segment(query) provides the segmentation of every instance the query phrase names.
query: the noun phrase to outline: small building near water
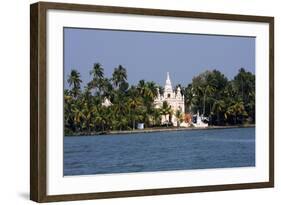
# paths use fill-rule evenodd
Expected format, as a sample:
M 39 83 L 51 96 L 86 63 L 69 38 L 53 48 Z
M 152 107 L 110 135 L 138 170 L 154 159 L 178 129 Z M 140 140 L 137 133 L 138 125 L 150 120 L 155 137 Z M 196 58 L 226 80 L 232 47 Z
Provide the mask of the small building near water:
M 137 125 L 137 129 L 144 129 L 144 123 L 138 123 Z

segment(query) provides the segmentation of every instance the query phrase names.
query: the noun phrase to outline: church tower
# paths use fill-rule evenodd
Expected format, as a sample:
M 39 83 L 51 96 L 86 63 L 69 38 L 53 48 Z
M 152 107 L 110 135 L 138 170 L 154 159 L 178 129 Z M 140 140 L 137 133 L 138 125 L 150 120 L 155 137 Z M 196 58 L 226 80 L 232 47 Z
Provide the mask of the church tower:
M 170 79 L 169 72 L 167 72 L 167 76 L 164 89 L 164 98 L 170 98 L 174 97 L 173 94 L 174 94 L 173 91 L 172 84 Z
M 171 116 L 162 116 L 161 124 L 166 123 L 167 119 L 171 118 L 170 119 L 170 123 L 171 121 L 174 126 L 177 126 L 177 119 L 175 115 L 175 113 L 179 110 L 183 115 L 184 113 L 184 97 L 181 93 L 181 90 L 179 86 L 176 90 L 177 91 L 173 91 L 173 89 L 169 74 L 169 72 L 167 72 L 167 76 L 164 88 L 164 92 L 163 95 L 160 95 L 159 90 L 158 88 L 157 92 L 157 96 L 154 102 L 156 108 L 161 108 L 163 104 L 164 101 L 166 101 L 173 111 Z

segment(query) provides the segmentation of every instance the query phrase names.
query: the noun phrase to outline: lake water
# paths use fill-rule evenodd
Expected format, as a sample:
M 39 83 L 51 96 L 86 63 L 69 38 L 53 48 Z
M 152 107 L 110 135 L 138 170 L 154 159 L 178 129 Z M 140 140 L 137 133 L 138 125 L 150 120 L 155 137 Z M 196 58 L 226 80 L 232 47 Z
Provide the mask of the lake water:
M 220 168 L 243 167 L 255 166 L 255 128 L 236 128 L 232 129 L 197 130 L 145 133 L 117 135 L 112 135 L 68 137 L 64 137 L 64 175 L 84 175 L 114 173 L 145 172 L 150 171 L 185 170 L 192 169 Z

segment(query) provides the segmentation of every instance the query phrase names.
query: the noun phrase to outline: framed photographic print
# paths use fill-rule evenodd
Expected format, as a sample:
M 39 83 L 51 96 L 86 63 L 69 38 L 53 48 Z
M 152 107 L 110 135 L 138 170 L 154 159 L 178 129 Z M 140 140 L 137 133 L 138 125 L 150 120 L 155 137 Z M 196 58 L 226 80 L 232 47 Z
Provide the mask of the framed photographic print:
M 210 13 L 87 5 L 39 2 L 31 5 L 30 33 L 31 91 L 30 185 L 31 201 L 44 202 L 138 196 L 198 192 L 274 187 L 274 17 Z

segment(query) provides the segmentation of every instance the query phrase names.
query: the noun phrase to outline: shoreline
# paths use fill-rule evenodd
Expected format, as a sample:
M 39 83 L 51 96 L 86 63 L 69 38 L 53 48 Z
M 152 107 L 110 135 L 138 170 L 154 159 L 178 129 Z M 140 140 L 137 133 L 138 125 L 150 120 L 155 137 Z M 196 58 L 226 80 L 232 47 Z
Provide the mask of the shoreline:
M 190 127 L 184 128 L 179 127 L 173 128 L 149 128 L 141 130 L 129 130 L 117 131 L 113 131 L 94 133 L 79 133 L 68 135 L 64 135 L 64 137 L 71 137 L 84 136 L 95 137 L 93 136 L 112 135 L 130 134 L 145 133 L 163 132 L 180 131 L 184 131 L 205 130 L 224 129 L 243 128 L 251 128 L 255 127 L 255 124 L 249 124 L 248 125 L 244 125 L 224 126 L 210 126 L 203 128 Z

